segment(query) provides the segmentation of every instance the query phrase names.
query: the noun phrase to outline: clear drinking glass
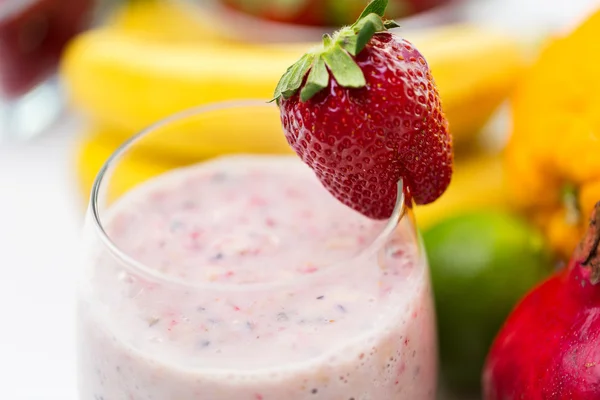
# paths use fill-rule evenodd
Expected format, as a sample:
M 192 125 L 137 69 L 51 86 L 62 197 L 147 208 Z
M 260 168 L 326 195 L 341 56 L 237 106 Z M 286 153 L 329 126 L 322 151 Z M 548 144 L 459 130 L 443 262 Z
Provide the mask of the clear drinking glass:
M 215 105 L 183 112 L 156 124 L 128 141 L 110 158 L 95 182 L 85 228 L 85 253 L 78 308 L 79 344 L 79 391 L 81 400 L 200 400 L 269 400 L 326 399 L 427 400 L 435 398 L 437 359 L 434 314 L 426 257 L 409 207 L 405 206 L 400 183 L 396 209 L 389 221 L 372 221 L 338 202 L 321 185 L 311 170 L 289 150 L 281 129 L 277 107 L 259 101 Z M 181 166 L 166 172 L 130 173 L 131 157 L 161 146 L 165 152 L 182 154 Z

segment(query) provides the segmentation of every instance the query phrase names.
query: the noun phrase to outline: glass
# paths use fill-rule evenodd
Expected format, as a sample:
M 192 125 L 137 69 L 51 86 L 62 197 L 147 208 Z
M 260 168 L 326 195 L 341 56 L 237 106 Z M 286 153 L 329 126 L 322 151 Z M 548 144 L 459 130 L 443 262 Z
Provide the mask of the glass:
M 321 186 L 313 172 L 291 153 L 285 141 L 276 107 L 259 100 L 213 105 L 183 112 L 156 124 L 128 141 L 109 160 L 95 181 L 85 227 L 85 253 L 78 308 L 79 344 L 79 399 L 193 400 L 328 399 L 426 400 L 435 398 L 437 363 L 435 324 L 427 262 L 410 208 L 405 206 L 401 183 L 395 211 L 389 221 L 372 221 L 338 202 Z M 129 158 L 161 144 L 166 152 L 185 147 L 189 157 L 173 170 L 137 180 L 126 178 Z
M 0 141 L 8 137 L 21 139 L 30 137 L 39 133 L 56 119 L 63 109 L 62 99 L 55 75 L 56 69 L 63 49 L 66 43 L 91 22 L 94 0 L 0 0 Z

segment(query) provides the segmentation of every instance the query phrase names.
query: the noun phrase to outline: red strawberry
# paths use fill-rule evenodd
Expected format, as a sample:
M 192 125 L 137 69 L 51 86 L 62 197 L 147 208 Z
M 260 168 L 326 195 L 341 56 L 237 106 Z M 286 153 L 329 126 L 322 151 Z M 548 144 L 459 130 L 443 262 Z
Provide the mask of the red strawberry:
M 327 189 L 342 202 L 369 217 L 376 219 L 390 218 L 395 205 L 398 182 L 402 179 L 405 185 L 405 192 L 418 204 L 430 203 L 437 199 L 449 185 L 452 173 L 452 147 L 447 122 L 442 111 L 438 92 L 425 59 L 409 42 L 386 32 L 387 28 L 397 26 L 393 21 L 384 21 L 382 17 L 387 5 L 387 0 L 373 0 L 356 23 L 337 32 L 333 37 L 324 36 L 323 46 L 308 53 L 289 69 L 282 78 L 275 92 L 287 140 L 303 161 L 310 166 Z
M 351 23 L 360 14 L 362 9 L 368 2 L 367 0 L 322 0 L 321 5 L 326 9 L 327 23 L 328 26 L 340 26 Z M 449 1 L 450 0 L 391 0 L 385 15 L 391 18 L 404 18 L 418 13 L 423 12 Z
M 326 25 L 325 11 L 321 4 L 322 0 L 225 0 L 221 0 L 223 3 L 232 8 L 259 18 L 271 21 L 294 24 L 305 25 L 315 25 L 317 26 Z
M 272 21 L 291 24 L 319 26 L 340 26 L 351 23 L 358 16 L 368 0 L 219 0 L 231 8 L 256 17 Z M 450 0 L 392 0 L 388 12 L 389 16 L 395 18 L 403 18 L 429 9 L 449 1 Z

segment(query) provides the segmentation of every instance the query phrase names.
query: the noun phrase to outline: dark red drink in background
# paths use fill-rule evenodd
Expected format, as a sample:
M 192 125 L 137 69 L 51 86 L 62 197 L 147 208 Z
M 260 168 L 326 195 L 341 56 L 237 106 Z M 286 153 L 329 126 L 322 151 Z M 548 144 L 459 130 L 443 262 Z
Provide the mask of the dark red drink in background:
M 43 81 L 55 71 L 64 46 L 71 38 L 85 28 L 90 23 L 94 0 L 0 0 L 0 96 L 5 99 L 18 98 Z

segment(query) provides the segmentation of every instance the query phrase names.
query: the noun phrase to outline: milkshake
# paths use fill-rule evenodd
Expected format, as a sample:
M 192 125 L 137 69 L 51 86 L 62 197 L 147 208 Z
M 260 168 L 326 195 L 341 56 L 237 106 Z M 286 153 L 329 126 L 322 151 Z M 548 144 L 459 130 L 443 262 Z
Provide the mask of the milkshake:
M 88 230 L 94 232 L 88 247 L 79 303 L 79 380 L 81 400 L 427 400 L 435 398 L 436 378 L 435 327 L 427 265 L 409 211 L 397 222 L 371 220 L 340 203 L 324 189 L 311 170 L 296 157 L 239 155 L 222 157 L 166 173 L 137 186 L 90 220 Z

